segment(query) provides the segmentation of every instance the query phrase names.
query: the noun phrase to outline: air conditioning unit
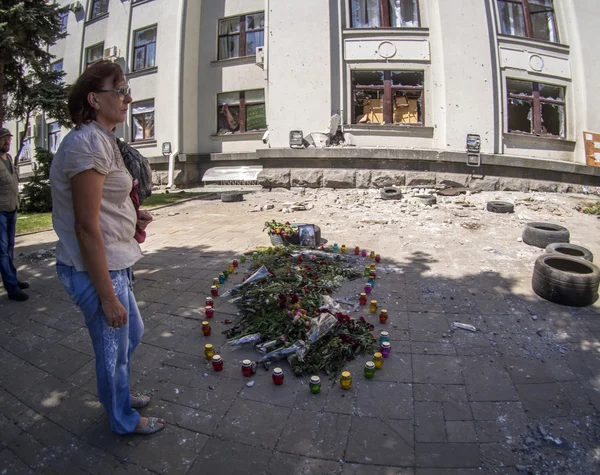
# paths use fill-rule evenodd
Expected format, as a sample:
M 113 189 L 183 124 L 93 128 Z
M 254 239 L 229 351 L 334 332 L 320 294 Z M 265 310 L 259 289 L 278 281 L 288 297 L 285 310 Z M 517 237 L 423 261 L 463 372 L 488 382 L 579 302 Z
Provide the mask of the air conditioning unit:
M 262 69 L 264 69 L 264 46 L 261 46 L 256 48 L 256 62 L 255 64 Z
M 119 55 L 119 51 L 117 47 L 116 46 L 112 46 L 104 49 L 103 58 L 106 59 L 116 59 Z

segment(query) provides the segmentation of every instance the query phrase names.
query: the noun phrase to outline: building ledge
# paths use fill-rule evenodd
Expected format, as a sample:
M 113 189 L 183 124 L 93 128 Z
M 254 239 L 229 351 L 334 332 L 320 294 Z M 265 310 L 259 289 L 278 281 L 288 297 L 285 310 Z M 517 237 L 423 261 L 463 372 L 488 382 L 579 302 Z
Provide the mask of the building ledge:
M 291 159 L 336 160 L 356 160 L 369 169 L 367 161 L 405 161 L 449 163 L 466 164 L 466 155 L 462 152 L 451 152 L 435 150 L 415 149 L 373 148 L 343 147 L 315 148 L 311 147 L 306 149 L 293 149 L 283 148 L 261 149 L 256 151 L 257 159 L 263 159 L 274 160 L 279 159 L 287 161 Z M 487 166 L 522 168 L 586 175 L 600 178 L 600 167 L 591 167 L 578 163 L 518 156 L 506 154 L 481 154 L 482 165 Z M 331 167 L 330 163 L 327 167 Z
M 133 71 L 129 73 L 126 74 L 127 79 L 137 78 L 140 77 L 157 73 L 158 70 L 158 66 L 154 66 L 154 67 L 142 69 L 142 70 Z
M 367 124 L 363 125 L 359 124 L 351 124 L 343 127 L 343 131 L 359 136 L 363 135 L 376 136 L 398 136 L 419 137 L 432 138 L 434 135 L 434 128 L 415 125 L 387 125 Z
M 378 37 L 382 36 L 389 37 L 413 37 L 417 36 L 422 37 L 429 37 L 429 28 L 415 27 L 385 28 L 373 27 L 375 28 L 347 28 L 343 30 L 343 36 L 348 37 L 359 36 L 357 37 L 373 36 Z
M 535 135 L 506 132 L 503 136 L 506 145 L 509 146 L 513 144 L 521 144 L 530 147 L 534 144 L 536 149 L 566 151 L 574 151 L 577 143 L 573 141 L 551 136 L 539 136 Z
M 257 154 L 254 152 L 240 152 L 236 153 L 210 153 L 210 161 L 239 161 L 258 160 Z
M 148 3 L 153 1 L 155 0 L 133 0 L 132 7 L 136 7 L 136 6 Z
M 211 135 L 211 139 L 216 140 L 234 141 L 251 140 L 262 139 L 263 135 L 265 134 L 266 130 L 259 130 L 261 131 L 256 131 L 240 133 L 222 134 L 215 134 Z
M 498 34 L 498 41 L 501 46 L 515 46 L 522 47 L 566 55 L 569 55 L 570 47 L 567 45 L 522 37 Z
M 217 67 L 222 65 L 222 67 L 235 65 L 246 64 L 254 64 L 256 61 L 256 55 L 251 55 L 249 56 L 245 56 L 227 59 L 221 60 L 217 60 L 211 61 L 211 66 Z
M 155 140 L 148 140 L 144 141 L 139 141 L 129 142 L 129 145 L 136 149 L 147 148 L 156 147 L 157 145 L 157 141 Z

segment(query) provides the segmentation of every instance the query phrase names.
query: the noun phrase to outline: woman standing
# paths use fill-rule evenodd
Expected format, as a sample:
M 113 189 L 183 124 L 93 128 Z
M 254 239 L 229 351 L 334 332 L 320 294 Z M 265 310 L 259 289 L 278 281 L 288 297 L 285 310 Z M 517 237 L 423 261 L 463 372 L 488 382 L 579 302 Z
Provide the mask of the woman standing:
M 93 344 L 96 360 L 98 396 L 109 416 L 111 429 L 118 433 L 155 433 L 166 425 L 162 419 L 141 417 L 135 409 L 146 405 L 151 401 L 148 396 L 130 396 L 130 359 L 143 334 L 143 323 L 132 291 L 131 266 L 142 257 L 140 248 L 134 237 L 136 224 L 145 228 L 149 221 L 138 222 L 131 197 L 132 178 L 125 166 L 112 130 L 125 120 L 132 98 L 121 67 L 111 62 L 101 61 L 92 65 L 78 78 L 69 95 L 68 110 L 75 127 L 63 140 L 52 162 L 50 174 L 53 204 L 53 226 L 59 238 L 56 250 L 58 275 L 68 293 L 83 313 Z

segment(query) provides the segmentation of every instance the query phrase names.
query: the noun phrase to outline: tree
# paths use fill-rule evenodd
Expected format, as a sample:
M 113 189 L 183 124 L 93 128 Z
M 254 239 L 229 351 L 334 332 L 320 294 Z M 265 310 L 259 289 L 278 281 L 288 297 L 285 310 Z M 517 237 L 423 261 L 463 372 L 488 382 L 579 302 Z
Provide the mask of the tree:
M 0 128 L 6 120 L 18 120 L 24 122 L 26 130 L 33 113 L 38 110 L 43 110 L 50 116 L 56 119 L 63 125 L 67 124 L 66 100 L 67 90 L 63 80 L 64 72 L 51 70 L 50 64 L 54 57 L 46 48 L 67 35 L 61 31 L 61 16 L 72 10 L 71 6 L 63 6 L 43 0 L 1 0 L 0 5 Z M 21 139 L 15 163 L 17 163 L 24 143 Z
M 45 149 L 38 147 L 35 150 L 35 161 L 32 178 L 24 186 L 21 195 L 20 209 L 25 212 L 50 212 L 52 209 L 52 204 L 51 189 L 49 179 L 50 168 L 53 157 L 52 153 Z

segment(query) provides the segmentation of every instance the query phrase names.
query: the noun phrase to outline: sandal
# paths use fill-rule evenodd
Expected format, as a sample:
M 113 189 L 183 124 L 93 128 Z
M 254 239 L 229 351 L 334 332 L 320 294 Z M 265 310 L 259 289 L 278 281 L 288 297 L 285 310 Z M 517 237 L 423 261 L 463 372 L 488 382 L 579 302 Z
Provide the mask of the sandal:
M 166 426 L 164 420 L 154 417 L 148 417 L 148 423 L 146 427 L 142 428 L 137 428 L 131 433 L 138 434 L 152 434 L 161 430 Z
M 142 408 L 148 405 L 151 400 L 152 399 L 148 396 L 144 395 L 134 395 L 136 396 L 131 396 L 131 402 L 130 406 L 133 408 Z

